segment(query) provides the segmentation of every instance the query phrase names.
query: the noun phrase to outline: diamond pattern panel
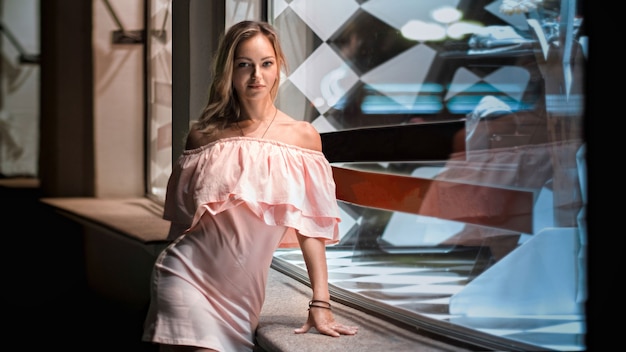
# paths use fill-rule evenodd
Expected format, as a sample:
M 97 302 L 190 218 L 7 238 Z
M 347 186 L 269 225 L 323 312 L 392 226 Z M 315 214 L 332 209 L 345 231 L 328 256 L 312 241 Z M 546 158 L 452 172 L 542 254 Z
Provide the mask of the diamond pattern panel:
M 319 125 L 336 130 L 369 126 L 406 123 L 421 117 L 461 117 L 474 108 L 485 94 L 506 95 L 514 107 L 525 108 L 529 106 L 521 103 L 531 75 L 526 67 L 498 67 L 498 59 L 492 60 L 495 72 L 487 73 L 475 72 L 471 67 L 465 67 L 463 59 L 455 60 L 442 55 L 451 48 L 439 42 L 421 42 L 403 37 L 402 28 L 410 21 L 419 20 L 432 23 L 432 11 L 442 6 L 455 7 L 477 16 L 484 16 L 485 10 L 478 11 L 461 0 L 394 0 L 392 7 L 387 0 L 338 1 L 328 0 L 314 1 L 294 0 L 273 2 L 273 12 L 269 16 L 280 32 L 291 68 L 284 80 L 293 84 L 283 92 L 291 94 L 280 100 L 292 116 L 313 122 L 320 117 L 325 119 Z M 499 6 L 500 1 L 490 2 L 484 1 L 479 6 Z M 501 19 L 493 17 L 490 21 L 501 24 Z M 452 83 L 451 72 L 459 72 Z M 512 76 L 518 82 L 514 88 L 511 84 Z M 298 105 L 305 100 L 300 95 L 305 96 L 307 105 Z M 485 89 L 480 88 L 481 83 L 489 86 Z M 311 105 L 317 113 L 312 115 Z
M 311 0 L 295 0 L 290 3 L 290 6 L 294 11 L 322 40 L 326 41 L 338 28 L 344 24 L 359 7 L 357 3 L 353 1 L 321 0 L 309 1 Z
M 371 0 L 363 3 L 361 6 L 364 10 L 379 18 L 398 30 L 410 20 L 420 20 L 426 22 L 431 22 L 431 14 L 433 10 L 446 6 L 457 7 L 461 0 L 394 0 L 392 7 L 388 0 Z
M 364 74 L 379 65 L 393 58 L 409 48 L 415 45 L 415 41 L 404 38 L 398 29 L 390 25 L 368 12 L 361 10 L 357 10 L 349 21 L 342 26 L 327 40 L 328 44 L 336 50 L 343 59 L 353 67 L 358 74 Z
M 323 42 L 315 33 L 292 9 L 288 7 L 283 10 L 275 20 L 275 25 L 281 40 L 282 46 L 288 62 L 290 72 L 296 70 Z
M 357 76 L 327 44 L 323 44 L 307 58 L 306 62 L 297 69 L 289 78 L 292 83 L 306 95 L 320 113 L 324 113 L 341 98 L 350 87 L 358 80 Z

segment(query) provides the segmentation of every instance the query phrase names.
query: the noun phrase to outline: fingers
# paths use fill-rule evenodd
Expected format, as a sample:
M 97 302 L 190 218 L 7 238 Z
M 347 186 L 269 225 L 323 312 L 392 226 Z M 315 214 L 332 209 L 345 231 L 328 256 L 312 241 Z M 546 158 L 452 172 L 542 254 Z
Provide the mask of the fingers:
M 326 334 L 330 336 L 337 337 L 341 335 L 355 335 L 358 331 L 358 327 L 352 326 L 348 326 L 341 324 L 336 323 L 328 327 L 323 328 L 324 331 L 319 331 L 322 333 Z
M 354 326 L 347 326 L 340 324 L 336 324 L 334 325 L 330 325 L 320 326 L 316 327 L 316 330 L 325 335 L 334 337 L 338 337 L 341 335 L 355 335 L 358 331 L 358 327 Z M 301 328 L 294 329 L 294 333 L 299 334 L 307 333 L 313 327 L 309 323 L 305 323 Z
M 358 327 L 356 326 L 349 326 L 341 325 L 335 329 L 335 330 L 344 335 L 355 335 L 358 331 Z
M 342 335 L 355 335 L 358 331 L 358 327 L 354 326 L 348 326 L 341 324 L 330 324 L 326 325 L 315 326 L 316 330 L 322 334 L 334 337 L 338 337 Z M 313 326 L 307 323 L 301 327 L 293 331 L 297 334 L 307 333 Z
M 358 327 L 345 325 L 337 322 L 330 311 L 330 309 L 319 309 L 313 310 L 309 309 L 309 315 L 306 323 L 299 328 L 293 330 L 297 334 L 307 333 L 311 328 L 315 328 L 319 333 L 334 337 L 338 337 L 342 335 L 355 335 L 358 331 Z
M 322 334 L 334 337 L 339 337 L 341 334 L 334 329 L 336 328 L 326 325 L 322 326 L 319 326 L 315 328 Z
M 294 330 L 294 331 L 296 334 L 300 334 L 305 333 L 309 331 L 311 327 L 311 325 L 307 322 L 301 327 Z

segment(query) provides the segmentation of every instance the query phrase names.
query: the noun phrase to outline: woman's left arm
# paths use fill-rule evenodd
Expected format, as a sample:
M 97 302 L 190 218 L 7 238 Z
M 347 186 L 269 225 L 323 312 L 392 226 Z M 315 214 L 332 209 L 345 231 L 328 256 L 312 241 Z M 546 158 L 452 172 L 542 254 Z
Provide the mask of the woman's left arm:
M 295 330 L 295 333 L 307 333 L 312 326 L 320 333 L 335 337 L 342 335 L 353 335 L 357 333 L 359 327 L 353 326 L 346 326 L 335 321 L 330 301 L 330 295 L 328 287 L 328 276 L 325 243 L 323 239 L 304 236 L 298 233 L 297 236 L 303 255 L 312 289 L 312 297 L 309 307 L 309 312 L 307 321 L 303 326 Z

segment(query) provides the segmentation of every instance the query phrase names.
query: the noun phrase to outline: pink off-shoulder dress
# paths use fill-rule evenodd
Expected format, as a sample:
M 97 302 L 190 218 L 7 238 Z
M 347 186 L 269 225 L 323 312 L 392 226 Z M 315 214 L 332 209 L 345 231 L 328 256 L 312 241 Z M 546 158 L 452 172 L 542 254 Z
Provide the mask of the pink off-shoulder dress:
M 335 186 L 331 168 L 323 153 L 275 141 L 245 137 L 232 137 L 219 140 L 194 150 L 185 150 L 174 166 L 168 183 L 163 218 L 171 221 L 170 235 L 173 241 L 157 258 L 152 275 L 151 301 L 145 322 L 143 340 L 165 344 L 188 345 L 214 349 L 225 352 L 253 351 L 255 332 L 264 300 L 267 277 L 274 251 L 280 247 L 293 247 L 298 245 L 294 229 L 305 236 L 321 238 L 329 244 L 338 243 L 339 211 L 335 196 Z

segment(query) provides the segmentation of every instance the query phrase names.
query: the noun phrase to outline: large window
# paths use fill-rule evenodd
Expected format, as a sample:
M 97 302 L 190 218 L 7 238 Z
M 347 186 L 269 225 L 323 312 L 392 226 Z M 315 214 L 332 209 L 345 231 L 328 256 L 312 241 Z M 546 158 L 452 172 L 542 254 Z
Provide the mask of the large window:
M 494 349 L 507 350 L 585 350 L 586 255 L 587 231 L 585 217 L 586 191 L 585 142 L 583 138 L 584 82 L 587 41 L 580 1 L 545 0 L 524 8 L 517 1 L 421 0 L 349 0 L 239 1 L 226 1 L 226 25 L 242 18 L 258 18 L 267 11 L 267 19 L 279 30 L 291 69 L 283 76 L 277 105 L 293 117 L 312 122 L 322 135 L 324 149 L 334 169 L 342 218 L 340 243 L 327 249 L 333 298 L 407 324 Z M 155 194 L 164 187 L 164 175 L 172 162 L 162 155 L 158 140 L 169 142 L 161 129 L 169 123 L 166 104 L 153 108 L 151 133 L 156 141 L 151 153 Z M 306 270 L 299 250 L 277 250 L 273 267 L 306 282 Z M 167 67 L 168 41 L 153 35 L 152 66 Z M 158 95 L 160 85 L 171 79 L 153 75 L 151 104 L 159 104 L 172 95 Z M 154 0 L 153 21 L 160 26 L 166 2 Z
M 36 179 L 38 175 L 39 108 L 40 48 L 38 15 L 39 7 L 39 0 L 25 0 L 23 1 L 0 1 L 0 53 L 2 60 L 0 67 L 0 179 L 7 178 L 29 178 Z
M 580 27 L 584 20 L 575 1 L 543 1 L 530 8 L 509 8 L 518 2 L 441 0 L 403 1 L 325 1 L 270 1 L 269 19 L 278 27 L 292 68 L 282 84 L 279 97 L 280 108 L 295 116 L 312 122 L 323 134 L 324 148 L 334 167 L 342 213 L 342 241 L 329 249 L 330 276 L 334 297 L 415 326 L 440 331 L 498 349 L 537 349 L 584 350 L 584 303 L 586 299 L 585 144 L 582 139 L 583 85 L 586 38 Z M 281 250 L 275 254 L 275 266 L 305 278 L 305 266 L 298 250 Z

